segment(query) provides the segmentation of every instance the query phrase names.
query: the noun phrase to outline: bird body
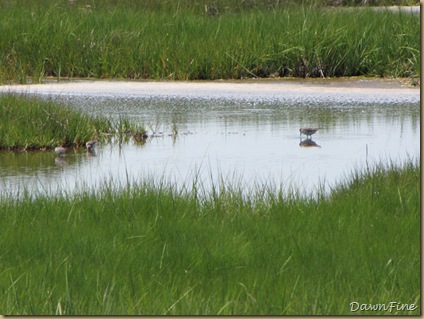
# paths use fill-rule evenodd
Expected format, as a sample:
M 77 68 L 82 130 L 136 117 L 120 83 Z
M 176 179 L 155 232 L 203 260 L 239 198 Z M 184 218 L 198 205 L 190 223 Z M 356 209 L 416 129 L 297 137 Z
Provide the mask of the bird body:
M 93 149 L 97 143 L 97 141 L 93 140 L 91 140 L 87 142 L 86 145 L 87 150 L 89 151 L 93 150 Z
M 310 137 L 320 129 L 318 128 L 300 128 L 299 130 L 300 134 L 303 134 Z
M 61 146 L 58 147 L 57 146 L 54 150 L 56 154 L 60 156 L 61 155 L 65 154 L 66 150 L 67 149 Z

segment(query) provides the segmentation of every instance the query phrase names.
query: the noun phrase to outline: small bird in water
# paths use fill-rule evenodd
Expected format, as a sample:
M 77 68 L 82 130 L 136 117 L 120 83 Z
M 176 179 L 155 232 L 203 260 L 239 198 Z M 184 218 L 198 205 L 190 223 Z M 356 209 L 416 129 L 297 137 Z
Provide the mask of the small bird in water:
M 97 141 L 93 140 L 91 140 L 87 142 L 86 145 L 87 151 L 91 152 L 92 151 L 93 151 L 95 146 L 97 143 Z
M 318 128 L 301 128 L 299 129 L 300 135 L 303 134 L 307 136 L 308 139 L 308 135 L 310 137 L 320 129 Z
M 66 150 L 66 148 L 62 146 L 58 146 L 60 147 L 56 147 L 54 150 L 57 155 L 60 156 L 64 154 L 65 154 Z

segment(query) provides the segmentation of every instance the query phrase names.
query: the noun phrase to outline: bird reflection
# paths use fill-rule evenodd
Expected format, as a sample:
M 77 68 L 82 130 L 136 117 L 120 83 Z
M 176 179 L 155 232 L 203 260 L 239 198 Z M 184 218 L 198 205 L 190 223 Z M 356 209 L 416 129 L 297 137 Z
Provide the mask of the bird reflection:
M 59 166 L 64 166 L 68 164 L 66 159 L 63 157 L 59 156 L 55 158 L 55 164 Z
M 303 139 L 305 140 L 301 140 L 299 144 L 300 147 L 320 147 L 318 148 L 322 147 L 316 143 L 316 142 L 311 139 Z

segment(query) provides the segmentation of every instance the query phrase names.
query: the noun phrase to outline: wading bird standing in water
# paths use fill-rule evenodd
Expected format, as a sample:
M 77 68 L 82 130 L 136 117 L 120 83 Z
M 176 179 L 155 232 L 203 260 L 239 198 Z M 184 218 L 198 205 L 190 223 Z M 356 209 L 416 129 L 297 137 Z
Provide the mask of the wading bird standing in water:
M 301 128 L 299 129 L 300 135 L 300 137 L 302 133 L 303 134 L 307 136 L 308 139 L 308 135 L 310 137 L 320 129 L 318 128 Z
M 94 151 L 94 147 L 96 146 L 97 142 L 98 141 L 92 140 L 91 140 L 87 142 L 86 145 L 87 151 L 90 152 Z
M 57 155 L 60 156 L 64 154 L 65 154 L 66 150 L 66 148 L 62 146 L 58 146 L 60 147 L 56 147 L 54 150 Z

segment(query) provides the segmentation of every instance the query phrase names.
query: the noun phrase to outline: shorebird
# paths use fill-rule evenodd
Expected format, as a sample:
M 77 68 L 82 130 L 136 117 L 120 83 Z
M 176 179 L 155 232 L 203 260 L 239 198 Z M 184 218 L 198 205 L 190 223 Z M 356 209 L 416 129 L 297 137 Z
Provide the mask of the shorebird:
M 318 128 L 301 128 L 299 129 L 300 135 L 303 134 L 307 136 L 308 139 L 308 135 L 310 137 L 320 129 Z
M 87 151 L 90 151 L 88 152 L 92 151 L 97 143 L 97 141 L 93 140 L 91 140 L 87 142 L 86 145 Z
M 133 139 L 137 142 L 145 142 L 145 141 L 148 137 L 147 133 L 145 132 L 136 132 L 132 133 L 132 135 Z
M 61 155 L 65 154 L 66 150 L 67 149 L 62 146 L 58 146 L 60 147 L 55 147 L 54 151 L 55 151 L 56 154 L 60 156 Z

